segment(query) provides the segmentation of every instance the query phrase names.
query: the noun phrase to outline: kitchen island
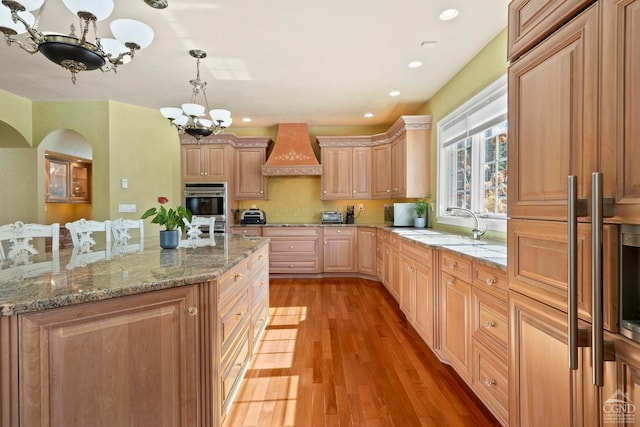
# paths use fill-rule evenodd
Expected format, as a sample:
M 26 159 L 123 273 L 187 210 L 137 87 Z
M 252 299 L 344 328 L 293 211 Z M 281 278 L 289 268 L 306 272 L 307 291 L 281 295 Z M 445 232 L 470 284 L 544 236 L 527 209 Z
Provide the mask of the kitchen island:
M 0 269 L 0 426 L 168 425 L 220 426 L 268 320 L 268 239 L 215 235 L 215 244 L 161 251 L 154 243 L 146 243 L 144 250 L 122 254 L 117 248 L 80 254 L 65 249 L 56 254 L 48 253 L 25 260 L 4 260 Z

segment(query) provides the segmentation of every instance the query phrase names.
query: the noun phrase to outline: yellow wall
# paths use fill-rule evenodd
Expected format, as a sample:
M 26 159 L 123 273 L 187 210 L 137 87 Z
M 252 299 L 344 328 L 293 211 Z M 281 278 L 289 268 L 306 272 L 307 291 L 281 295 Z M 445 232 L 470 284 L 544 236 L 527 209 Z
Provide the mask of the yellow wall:
M 27 145 L 32 145 L 32 102 L 29 100 L 10 93 L 5 91 L 0 90 L 0 147 L 21 147 L 26 146 L 21 143 L 18 145 L 13 145 L 9 141 L 8 135 L 11 135 L 10 128 L 14 128 L 18 133 L 22 135 L 27 142 Z

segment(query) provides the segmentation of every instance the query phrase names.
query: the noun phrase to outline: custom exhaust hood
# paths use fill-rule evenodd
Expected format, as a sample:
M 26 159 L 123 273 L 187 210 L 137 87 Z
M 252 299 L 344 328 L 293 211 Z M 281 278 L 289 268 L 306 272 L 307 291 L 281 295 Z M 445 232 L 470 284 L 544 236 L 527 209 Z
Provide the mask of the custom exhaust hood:
M 270 155 L 262 169 L 262 176 L 289 176 L 322 175 L 323 166 L 319 164 L 310 142 L 307 125 L 306 123 L 282 123 L 278 125 L 278 131 L 274 147 Z

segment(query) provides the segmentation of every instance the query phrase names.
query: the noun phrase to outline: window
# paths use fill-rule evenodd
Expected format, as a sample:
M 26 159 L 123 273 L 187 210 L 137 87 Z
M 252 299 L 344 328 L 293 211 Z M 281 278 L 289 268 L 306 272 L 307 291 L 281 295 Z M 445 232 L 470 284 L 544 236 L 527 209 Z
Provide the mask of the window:
M 469 219 L 446 213 L 448 207 L 466 208 L 476 212 L 491 230 L 506 231 L 507 192 L 507 153 L 508 139 L 507 116 L 507 82 L 505 75 L 438 122 L 438 222 L 453 225 L 469 225 Z

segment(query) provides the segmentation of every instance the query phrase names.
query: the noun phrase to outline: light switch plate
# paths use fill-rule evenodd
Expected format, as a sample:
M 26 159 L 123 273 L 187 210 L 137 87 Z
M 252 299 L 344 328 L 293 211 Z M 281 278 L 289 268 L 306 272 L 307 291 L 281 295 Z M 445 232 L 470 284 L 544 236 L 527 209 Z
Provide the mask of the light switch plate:
M 121 188 L 123 189 L 127 189 L 128 187 L 128 180 L 127 178 L 123 178 L 122 180 L 121 178 Z
M 121 213 L 135 213 L 136 211 L 136 205 L 134 204 L 119 204 L 119 209 L 117 210 Z

